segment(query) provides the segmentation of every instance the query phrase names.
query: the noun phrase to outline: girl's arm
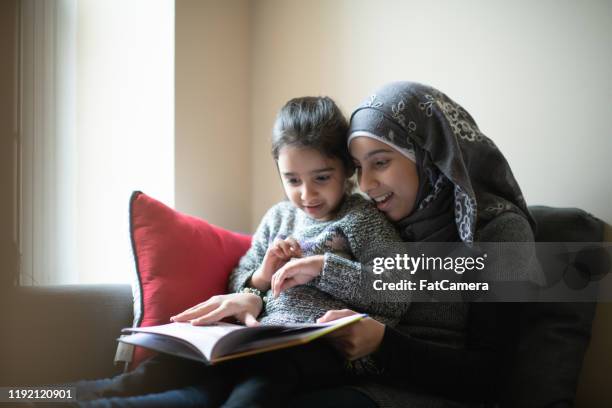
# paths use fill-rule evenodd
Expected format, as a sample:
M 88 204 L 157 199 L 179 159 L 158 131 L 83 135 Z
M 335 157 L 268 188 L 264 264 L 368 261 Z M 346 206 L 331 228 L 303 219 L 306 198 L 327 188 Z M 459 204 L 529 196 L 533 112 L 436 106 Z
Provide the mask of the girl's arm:
M 270 209 L 263 217 L 252 239 L 251 246 L 245 255 L 240 260 L 238 265 L 230 274 L 228 282 L 228 292 L 240 292 L 246 287 L 251 285 L 250 280 L 252 276 L 262 264 L 267 251 L 270 239 L 272 233 L 271 229 L 272 221 L 276 216 L 275 206 Z
M 388 246 L 402 241 L 396 230 L 385 217 L 367 201 L 353 211 L 343 224 L 342 231 L 347 240 L 352 254 L 356 260 L 351 260 L 332 253 L 325 253 L 323 266 L 320 277 L 312 283 L 321 290 L 357 309 L 372 314 L 398 318 L 404 314 L 409 307 L 410 301 L 410 291 L 374 290 L 374 281 L 379 280 L 383 282 L 398 282 L 409 277 L 404 271 L 389 270 L 381 274 L 374 274 L 372 270 L 363 265 L 372 260 L 373 254 L 381 255 L 388 251 Z
M 232 316 L 248 325 L 257 325 L 256 317 L 262 312 L 263 304 L 261 297 L 251 293 L 237 293 L 247 286 L 252 275 L 260 267 L 268 249 L 269 238 L 275 225 L 276 215 L 275 206 L 266 213 L 253 237 L 251 246 L 247 252 L 240 260 L 238 265 L 231 273 L 228 280 L 228 291 L 234 293 L 214 296 L 172 317 L 171 320 L 177 322 L 190 322 L 195 325 L 203 325 L 218 321 L 226 317 Z
M 269 229 L 264 218 L 253 237 L 251 247 L 241 259 L 238 266 L 231 273 L 228 282 L 228 290 L 230 294 L 214 296 L 170 318 L 174 322 L 190 322 L 194 325 L 203 325 L 212 323 L 231 316 L 249 326 L 258 324 L 255 318 L 262 312 L 263 302 L 259 296 L 251 293 L 231 293 L 242 291 L 252 274 L 259 264 L 258 260 L 262 251 L 265 255 L 265 246 Z

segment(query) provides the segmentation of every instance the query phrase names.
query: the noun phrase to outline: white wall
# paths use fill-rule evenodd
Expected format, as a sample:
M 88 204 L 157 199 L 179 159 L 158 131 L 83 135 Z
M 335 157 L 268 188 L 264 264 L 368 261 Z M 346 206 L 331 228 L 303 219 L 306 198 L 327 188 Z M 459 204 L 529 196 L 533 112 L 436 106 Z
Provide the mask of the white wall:
M 374 88 L 388 81 L 406 79 L 428 83 L 441 89 L 469 109 L 482 128 L 505 151 L 529 203 L 581 207 L 612 224 L 611 135 L 609 123 L 612 116 L 612 4 L 609 0 L 471 1 L 314 0 L 306 2 L 295 0 L 179 0 L 176 4 L 176 104 L 176 137 L 174 147 L 170 138 L 158 160 L 148 149 L 147 139 L 160 133 L 172 134 L 172 81 L 150 88 L 152 67 L 162 70 L 168 79 L 173 75 L 172 55 L 153 52 L 163 43 L 171 50 L 173 2 L 159 0 L 161 14 L 143 14 L 139 8 L 152 7 L 149 0 L 127 2 L 80 0 L 78 6 L 93 9 L 101 18 L 111 10 L 131 9 L 148 31 L 132 30 L 134 21 L 117 19 L 112 25 L 80 20 L 77 104 L 92 117 L 78 116 L 77 134 L 91 134 L 98 145 L 78 146 L 86 169 L 77 176 L 84 193 L 77 204 L 83 220 L 78 227 L 83 234 L 115 228 L 127 238 L 122 226 L 100 225 L 96 217 L 101 208 L 108 211 L 106 187 L 86 170 L 111 173 L 123 198 L 111 206 L 123 223 L 130 185 L 108 165 L 110 143 L 119 146 L 123 162 L 137 156 L 148 164 L 133 169 L 135 175 L 160 174 L 153 181 L 130 184 L 172 205 L 172 182 L 176 182 L 176 207 L 231 229 L 253 231 L 265 209 L 283 196 L 269 151 L 269 137 L 274 115 L 287 99 L 300 95 L 326 94 L 335 98 L 347 113 Z M 104 275 L 115 267 L 84 251 L 77 269 L 84 272 L 96 263 Z M 136 91 L 137 97 L 128 97 L 112 88 L 120 80 Z M 112 39 L 121 57 L 95 41 L 100 36 Z M 155 112 L 164 112 L 165 126 L 152 126 Z M 95 49 L 97 55 L 85 62 L 84 54 Z M 129 259 L 129 242 L 113 244 L 123 247 Z M 123 119 L 133 120 L 128 128 L 117 124 Z M 150 102 L 153 110 L 143 109 L 143 101 Z M 132 65 L 139 55 L 144 66 Z M 14 220 L 13 210 L 2 210 Z M 175 161 L 175 181 L 171 173 Z
M 347 114 L 376 87 L 391 80 L 414 80 L 435 86 L 464 106 L 475 118 L 482 130 L 496 142 L 509 160 L 529 204 L 581 207 L 612 224 L 612 169 L 609 163 L 612 147 L 610 120 L 612 116 L 612 1 L 560 1 L 556 0 L 503 2 L 483 0 L 419 2 L 415 1 L 319 0 L 258 0 L 252 7 L 251 72 L 252 146 L 252 227 L 256 226 L 265 209 L 283 196 L 269 153 L 270 131 L 276 110 L 289 98 L 301 95 L 326 94 L 336 99 Z
M 251 165 L 249 152 L 251 147 L 250 118 L 251 101 L 250 97 L 249 0 L 178 0 L 176 4 L 176 97 L 175 104 L 176 120 L 175 135 L 176 173 L 175 177 L 176 209 L 203 218 L 215 224 L 234 230 L 249 232 L 251 219 L 250 210 L 251 189 L 250 182 Z

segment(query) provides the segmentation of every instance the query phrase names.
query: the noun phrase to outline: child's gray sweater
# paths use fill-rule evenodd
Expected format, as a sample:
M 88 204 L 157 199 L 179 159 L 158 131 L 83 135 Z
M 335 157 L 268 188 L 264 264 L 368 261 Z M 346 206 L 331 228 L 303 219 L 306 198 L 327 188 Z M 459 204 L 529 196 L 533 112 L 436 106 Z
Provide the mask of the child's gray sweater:
M 373 205 L 360 195 L 354 194 L 345 199 L 335 218 L 330 221 L 318 221 L 310 217 L 287 201 L 280 202 L 268 210 L 253 237 L 251 248 L 242 258 L 230 276 L 229 290 L 237 293 L 247 286 L 251 276 L 261 265 L 269 245 L 277 238 L 284 239 L 291 236 L 299 242 L 304 256 L 325 254 L 324 266 L 320 276 L 307 284 L 294 287 L 284 291 L 275 299 L 268 290 L 268 301 L 260 319 L 263 324 L 313 322 L 329 310 L 347 308 L 366 313 L 384 323 L 394 325 L 409 307 L 409 299 L 404 291 L 372 291 L 372 280 L 382 278 L 361 266 L 371 260 L 372 254 L 382 253 L 386 245 L 402 241 L 395 229 Z

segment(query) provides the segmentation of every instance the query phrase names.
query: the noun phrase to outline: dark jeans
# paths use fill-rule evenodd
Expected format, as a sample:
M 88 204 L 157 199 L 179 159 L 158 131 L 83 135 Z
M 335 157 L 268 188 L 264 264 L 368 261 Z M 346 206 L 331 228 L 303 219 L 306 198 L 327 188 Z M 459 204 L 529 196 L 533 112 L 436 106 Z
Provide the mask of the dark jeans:
M 356 389 L 346 386 L 326 388 L 303 392 L 287 403 L 286 406 L 293 408 L 336 408 L 340 407 L 363 408 L 378 408 L 378 405 L 366 395 Z
M 321 399 L 321 394 L 306 392 L 327 387 L 333 387 L 344 384 L 348 378 L 345 373 L 345 360 L 326 343 L 317 341 L 308 345 L 266 353 L 210 366 L 197 362 L 165 355 L 159 355 L 144 362 L 134 371 L 108 379 L 78 382 L 74 384 L 79 402 L 74 406 L 92 408 L 129 407 L 264 407 L 285 406 L 295 393 L 305 393 L 302 400 L 297 398 L 296 403 L 310 405 L 310 401 Z M 357 391 L 347 388 L 340 392 L 346 397 L 354 397 L 358 406 L 371 407 L 369 399 Z M 348 401 L 343 400 L 342 405 Z

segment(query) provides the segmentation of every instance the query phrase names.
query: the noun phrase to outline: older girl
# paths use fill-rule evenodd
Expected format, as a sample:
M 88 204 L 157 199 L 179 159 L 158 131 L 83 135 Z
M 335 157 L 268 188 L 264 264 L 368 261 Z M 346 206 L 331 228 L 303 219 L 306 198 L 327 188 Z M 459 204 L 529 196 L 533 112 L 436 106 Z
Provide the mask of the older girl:
M 348 144 L 357 169 L 360 189 L 374 201 L 381 212 L 398 227 L 403 238 L 409 241 L 450 242 L 532 242 L 534 222 L 528 211 L 519 187 L 506 160 L 494 143 L 481 132 L 468 112 L 440 91 L 419 83 L 397 82 L 382 86 L 352 114 Z M 495 401 L 499 398 L 503 375 L 502 369 L 506 349 L 515 331 L 512 305 L 487 303 L 413 303 L 396 329 L 372 319 L 366 319 L 336 334 L 337 348 L 350 359 L 370 355 L 386 372 L 383 378 L 354 386 L 321 391 L 305 395 L 292 402 L 293 406 L 329 406 L 343 398 L 361 399 L 358 406 L 413 407 L 456 407 Z M 524 245 L 512 256 L 513 262 L 502 266 L 507 280 L 525 283 L 526 288 L 539 279 L 532 265 L 534 250 L 533 245 Z M 346 309 L 329 311 L 320 321 L 330 321 L 355 312 Z

